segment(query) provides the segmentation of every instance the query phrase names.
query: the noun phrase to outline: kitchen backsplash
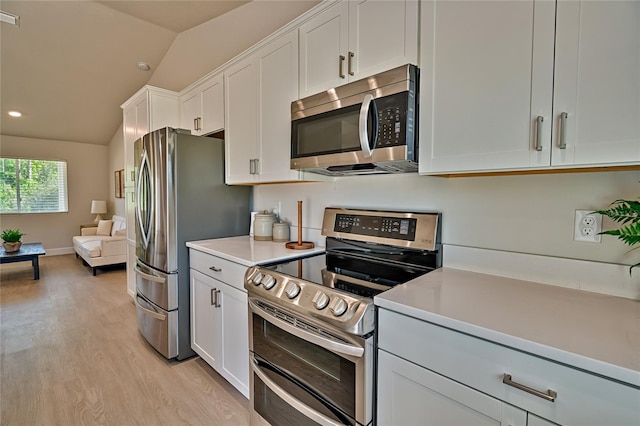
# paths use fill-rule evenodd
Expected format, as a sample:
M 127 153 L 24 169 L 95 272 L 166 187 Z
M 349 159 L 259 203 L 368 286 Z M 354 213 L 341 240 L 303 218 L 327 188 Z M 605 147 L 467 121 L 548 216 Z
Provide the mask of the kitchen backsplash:
M 573 241 L 575 210 L 601 209 L 617 198 L 636 198 L 640 196 L 640 171 L 613 172 L 452 178 L 427 177 L 415 174 L 403 175 L 378 175 L 337 178 L 332 182 L 254 186 L 254 208 L 259 209 L 271 209 L 275 202 L 281 201 L 282 218 L 297 225 L 297 200 L 303 200 L 303 223 L 305 238 L 321 241 L 320 230 L 324 206 L 338 206 L 395 210 L 434 210 L 443 212 L 443 243 L 450 245 L 617 264 L 629 264 L 637 262 L 638 251 L 628 253 L 628 248 L 614 237 L 604 236 L 599 244 Z M 605 218 L 602 228 L 609 229 L 617 226 Z M 635 270 L 634 277 L 640 288 L 640 276 Z M 616 286 L 615 278 L 605 285 Z M 298 231 L 292 226 L 292 237 Z

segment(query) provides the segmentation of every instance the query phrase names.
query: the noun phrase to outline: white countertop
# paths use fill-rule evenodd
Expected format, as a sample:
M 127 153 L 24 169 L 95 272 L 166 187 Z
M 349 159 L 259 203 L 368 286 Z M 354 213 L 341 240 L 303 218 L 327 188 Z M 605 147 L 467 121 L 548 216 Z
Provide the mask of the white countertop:
M 323 253 L 326 248 L 317 246 L 312 249 L 302 250 L 287 249 L 284 242 L 262 241 L 256 241 L 252 238 L 248 236 L 240 236 L 224 238 L 192 241 L 186 243 L 187 247 L 235 262 L 248 267 L 253 265 L 266 263 L 300 257 L 318 253 Z
M 376 296 L 374 300 L 378 306 L 556 361 L 640 387 L 640 301 L 578 290 L 448 268 L 442 268 Z

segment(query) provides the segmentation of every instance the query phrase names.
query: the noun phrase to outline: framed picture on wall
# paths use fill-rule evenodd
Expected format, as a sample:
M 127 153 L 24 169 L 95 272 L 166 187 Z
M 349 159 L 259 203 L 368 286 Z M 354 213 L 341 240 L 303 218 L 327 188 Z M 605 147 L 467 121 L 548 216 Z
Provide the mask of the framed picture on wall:
M 114 172 L 115 177 L 114 182 L 115 194 L 115 198 L 124 198 L 124 190 L 123 186 L 124 182 L 124 169 L 122 169 Z

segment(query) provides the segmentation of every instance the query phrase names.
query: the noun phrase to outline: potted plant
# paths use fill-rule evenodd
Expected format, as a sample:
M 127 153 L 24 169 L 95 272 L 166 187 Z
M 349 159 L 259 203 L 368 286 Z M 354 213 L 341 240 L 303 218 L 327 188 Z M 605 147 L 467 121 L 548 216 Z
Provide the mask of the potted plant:
M 2 231 L 1 237 L 3 241 L 4 248 L 6 253 L 19 251 L 22 244 L 20 240 L 24 234 L 18 229 L 6 229 Z
M 599 232 L 603 234 L 616 236 L 627 245 L 632 246 L 632 250 L 640 248 L 640 201 L 619 199 L 611 203 L 608 209 L 595 211 L 595 212 L 606 216 L 615 221 L 624 225 L 618 229 Z M 630 266 L 629 274 L 634 267 L 640 266 L 640 262 Z

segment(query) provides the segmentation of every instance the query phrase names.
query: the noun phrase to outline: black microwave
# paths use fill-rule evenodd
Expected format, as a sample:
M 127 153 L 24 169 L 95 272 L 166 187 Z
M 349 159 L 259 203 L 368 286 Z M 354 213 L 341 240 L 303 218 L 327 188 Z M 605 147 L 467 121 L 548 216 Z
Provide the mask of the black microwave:
M 366 78 L 293 102 L 291 106 L 291 168 L 334 176 L 360 174 L 395 173 L 418 172 L 418 93 L 419 71 L 415 65 L 405 65 L 400 67 Z

